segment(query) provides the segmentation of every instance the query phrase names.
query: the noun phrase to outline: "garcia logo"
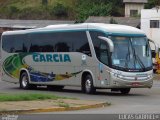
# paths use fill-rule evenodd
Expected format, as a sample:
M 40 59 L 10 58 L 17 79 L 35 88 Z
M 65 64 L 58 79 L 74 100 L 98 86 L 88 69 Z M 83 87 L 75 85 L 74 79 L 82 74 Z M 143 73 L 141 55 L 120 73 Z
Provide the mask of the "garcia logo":
M 36 53 L 32 55 L 33 61 L 36 62 L 71 62 L 70 56 L 67 54 L 38 54 Z

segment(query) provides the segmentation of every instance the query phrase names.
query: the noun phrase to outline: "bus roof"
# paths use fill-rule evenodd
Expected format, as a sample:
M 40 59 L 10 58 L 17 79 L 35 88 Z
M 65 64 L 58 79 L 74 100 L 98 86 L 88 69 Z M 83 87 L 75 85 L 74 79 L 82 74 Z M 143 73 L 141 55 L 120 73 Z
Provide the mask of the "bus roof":
M 3 33 L 2 35 L 6 35 L 23 34 L 36 32 L 40 32 L 55 31 L 61 31 L 74 30 L 72 31 L 77 30 L 93 30 L 102 31 L 110 35 L 128 35 L 133 36 L 131 35 L 136 36 L 136 35 L 139 36 L 145 36 L 145 33 L 141 30 L 130 26 L 114 24 L 95 23 L 83 23 L 81 24 L 66 24 L 54 25 L 50 25 L 46 27 L 42 28 L 31 29 L 25 30 L 9 31 Z

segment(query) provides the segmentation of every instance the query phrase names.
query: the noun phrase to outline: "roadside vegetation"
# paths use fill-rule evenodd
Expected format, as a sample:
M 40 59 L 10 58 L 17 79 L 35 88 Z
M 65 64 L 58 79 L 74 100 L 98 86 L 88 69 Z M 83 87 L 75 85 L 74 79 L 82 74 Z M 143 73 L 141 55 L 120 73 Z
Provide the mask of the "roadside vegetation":
M 85 0 L 85 3 L 84 0 L 78 0 L 77 5 L 76 14 L 77 12 L 76 18 L 77 16 L 77 22 L 83 22 L 90 16 L 122 16 L 124 15 L 123 0 Z
M 74 0 L 0 0 L 0 18 L 7 19 L 48 19 L 53 20 L 51 19 L 66 20 L 74 20 L 77 22 L 83 22 L 90 16 L 124 16 L 124 7 L 123 0 Z M 151 8 L 156 6 L 160 6 L 160 0 L 148 0 L 148 4 L 145 5 L 145 8 Z
M 70 104 L 66 103 L 65 102 L 61 100 L 62 101 L 58 101 L 58 106 L 61 107 L 69 108 L 70 106 Z
M 74 7 L 75 2 L 74 1 L 76 0 L 67 0 L 67 3 L 66 0 L 0 0 L 0 18 L 15 19 L 72 19 L 76 16 L 73 15 L 75 14 L 73 9 L 75 9 Z
M 32 93 L 14 94 L 0 93 L 0 102 L 13 101 L 26 101 L 41 100 L 45 100 L 50 99 L 54 100 L 61 99 L 67 99 L 66 97 L 62 97 L 54 95 L 48 94 L 44 94 Z M 75 98 L 67 98 L 69 99 L 73 99 Z

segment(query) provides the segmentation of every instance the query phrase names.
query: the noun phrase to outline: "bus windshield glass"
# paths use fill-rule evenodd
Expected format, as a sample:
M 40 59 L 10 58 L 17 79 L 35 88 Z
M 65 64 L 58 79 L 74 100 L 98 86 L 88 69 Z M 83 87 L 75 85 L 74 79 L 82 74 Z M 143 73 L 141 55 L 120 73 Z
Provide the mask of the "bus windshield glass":
M 151 52 L 150 47 L 148 41 L 146 37 L 123 37 L 113 36 L 109 38 L 111 38 L 114 44 L 114 52 L 113 52 L 111 57 L 112 63 L 113 68 L 114 68 L 126 71 L 145 71 L 151 69 L 152 69 L 152 65 Z

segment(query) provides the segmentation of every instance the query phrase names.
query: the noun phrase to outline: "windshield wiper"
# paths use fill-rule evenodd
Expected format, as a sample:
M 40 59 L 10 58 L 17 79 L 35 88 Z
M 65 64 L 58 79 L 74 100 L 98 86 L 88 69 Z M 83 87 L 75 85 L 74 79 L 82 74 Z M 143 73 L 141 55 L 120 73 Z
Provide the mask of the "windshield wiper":
M 139 56 L 135 54 L 136 59 L 139 63 L 142 69 L 145 71 L 145 67 L 143 63 L 139 57 Z
M 131 43 L 131 47 L 133 51 L 133 55 L 135 59 L 135 62 L 138 61 L 139 64 L 143 70 L 144 72 L 145 70 L 145 66 L 141 60 L 138 55 L 136 55 L 135 49 L 132 44 L 132 41 Z M 135 64 L 134 62 L 135 67 L 136 69 L 136 62 Z
M 128 65 L 130 58 L 130 53 L 129 44 L 128 46 L 128 52 L 126 56 L 126 60 L 125 58 L 126 62 L 125 60 L 125 67 L 127 71 L 128 69 Z

